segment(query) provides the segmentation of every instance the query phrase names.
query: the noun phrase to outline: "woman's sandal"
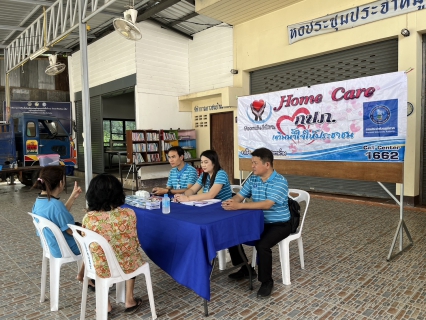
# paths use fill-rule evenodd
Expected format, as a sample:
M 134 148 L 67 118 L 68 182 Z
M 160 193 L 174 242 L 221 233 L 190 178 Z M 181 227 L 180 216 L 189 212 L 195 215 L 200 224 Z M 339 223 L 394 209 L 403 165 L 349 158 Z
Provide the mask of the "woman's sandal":
M 135 301 L 136 301 L 136 305 L 128 308 L 125 308 L 124 312 L 128 314 L 133 314 L 137 312 L 140 308 L 142 305 L 142 299 L 138 298 L 136 298 Z
M 89 289 L 94 292 L 95 292 L 95 280 L 91 279 L 89 279 L 88 285 L 88 289 Z M 83 281 L 77 280 L 82 284 L 83 284 Z

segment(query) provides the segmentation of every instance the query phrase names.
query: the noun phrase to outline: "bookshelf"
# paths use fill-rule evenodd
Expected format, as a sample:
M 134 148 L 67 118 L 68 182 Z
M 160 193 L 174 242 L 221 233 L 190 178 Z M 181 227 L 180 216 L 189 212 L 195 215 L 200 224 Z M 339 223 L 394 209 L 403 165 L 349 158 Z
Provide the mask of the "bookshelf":
M 162 161 L 167 161 L 166 153 L 169 148 L 173 146 L 181 146 L 185 151 L 184 160 L 192 159 L 196 159 L 196 134 L 194 129 L 190 129 L 188 130 L 162 130 Z
M 160 131 L 156 130 L 127 130 L 126 133 L 127 157 L 127 162 L 131 164 L 135 163 L 136 164 L 155 162 L 161 161 L 160 138 Z
M 191 159 L 196 158 L 196 133 L 195 129 L 190 129 L 188 130 L 178 130 L 178 145 L 182 147 L 185 151 L 185 154 L 184 159 Z
M 196 134 L 195 129 L 189 129 L 187 130 L 129 130 L 126 132 L 127 158 L 129 164 L 139 164 L 155 162 L 167 162 L 166 151 L 173 146 L 181 146 L 185 151 L 184 160 L 196 159 Z

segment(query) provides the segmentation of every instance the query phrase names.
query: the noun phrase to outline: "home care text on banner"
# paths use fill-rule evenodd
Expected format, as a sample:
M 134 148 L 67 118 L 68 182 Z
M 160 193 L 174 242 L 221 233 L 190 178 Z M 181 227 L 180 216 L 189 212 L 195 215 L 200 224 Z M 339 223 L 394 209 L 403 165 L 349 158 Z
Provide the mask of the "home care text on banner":
M 276 159 L 328 161 L 371 162 L 404 162 L 407 121 L 407 77 L 404 71 L 374 76 L 268 93 L 242 97 L 238 97 L 238 133 L 240 158 L 251 158 L 251 153 L 255 148 L 266 147 L 272 151 Z

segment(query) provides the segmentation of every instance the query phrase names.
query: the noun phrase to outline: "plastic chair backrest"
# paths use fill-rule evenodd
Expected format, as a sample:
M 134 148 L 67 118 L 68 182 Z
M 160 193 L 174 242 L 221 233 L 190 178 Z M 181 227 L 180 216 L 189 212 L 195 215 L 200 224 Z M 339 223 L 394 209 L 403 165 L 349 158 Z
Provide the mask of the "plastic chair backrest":
M 78 243 L 79 243 L 80 247 L 84 252 L 84 256 L 85 268 L 94 276 L 96 272 L 93 261 L 92 254 L 89 248 L 92 243 L 97 243 L 101 247 L 105 254 L 106 259 L 110 270 L 111 278 L 124 278 L 125 275 L 120 266 L 113 250 L 111 246 L 106 239 L 102 236 L 95 232 L 82 227 L 77 226 L 73 225 L 68 225 L 73 232 L 73 236 Z M 85 236 L 81 236 L 77 231 L 81 231 Z
M 297 233 L 301 233 L 303 228 L 304 222 L 309 205 L 310 201 L 310 197 L 309 193 L 303 190 L 297 189 L 289 189 L 289 196 L 299 203 L 300 205 L 304 200 L 305 204 L 305 208 L 303 214 L 302 220 L 299 226 L 298 231 Z M 292 193 L 297 193 L 298 195 L 299 196 L 294 197 L 290 195 Z
M 33 213 L 27 212 L 33 218 L 33 222 L 40 236 L 44 251 L 46 253 L 53 257 L 51 254 L 49 246 L 44 234 L 43 230 L 47 228 L 52 232 L 55 238 L 60 250 L 62 258 L 67 258 L 76 256 L 71 250 L 67 242 L 66 241 L 62 232 L 56 224 L 47 219 L 37 215 Z
M 234 195 L 235 192 L 235 194 L 239 192 L 242 188 L 242 186 L 240 185 L 231 185 L 230 188 L 231 186 L 231 190 Z

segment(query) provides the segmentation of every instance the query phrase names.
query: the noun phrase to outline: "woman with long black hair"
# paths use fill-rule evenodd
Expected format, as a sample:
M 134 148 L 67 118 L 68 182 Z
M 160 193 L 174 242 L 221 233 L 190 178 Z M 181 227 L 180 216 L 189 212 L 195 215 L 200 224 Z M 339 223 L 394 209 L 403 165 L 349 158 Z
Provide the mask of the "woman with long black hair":
M 201 174 L 196 183 L 189 189 L 184 192 L 184 194 L 177 194 L 174 198 L 180 202 L 195 201 L 213 199 L 219 199 L 223 201 L 232 198 L 232 193 L 227 173 L 221 168 L 217 153 L 213 150 L 207 150 L 201 153 L 201 166 L 203 170 L 203 174 Z M 200 189 L 203 189 L 203 193 L 197 194 Z

